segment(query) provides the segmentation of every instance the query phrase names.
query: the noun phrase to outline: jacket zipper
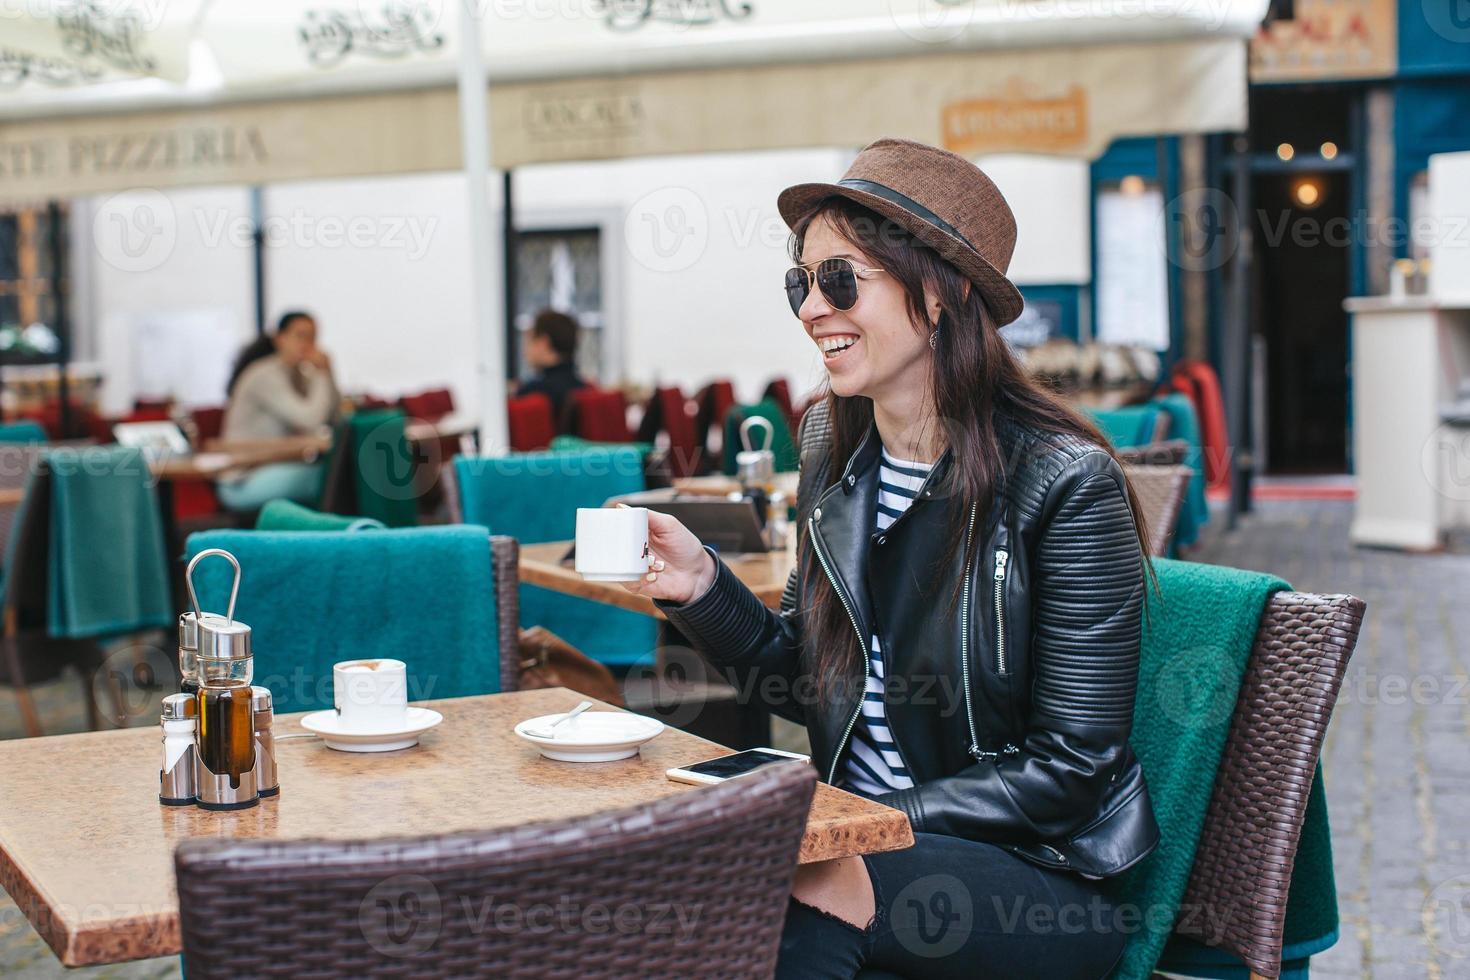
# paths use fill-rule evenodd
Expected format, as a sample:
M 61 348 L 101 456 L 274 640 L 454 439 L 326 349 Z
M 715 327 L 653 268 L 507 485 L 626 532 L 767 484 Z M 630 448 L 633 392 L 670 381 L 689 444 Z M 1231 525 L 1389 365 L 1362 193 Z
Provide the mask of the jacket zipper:
M 962 582 L 961 654 L 962 680 L 966 713 L 971 742 L 967 752 L 978 761 L 986 757 L 979 747 L 972 706 L 968 652 L 969 623 L 970 619 L 971 573 L 974 555 L 970 553 L 977 510 L 977 506 L 972 503 L 966 538 L 966 549 L 967 555 Z
M 820 563 L 829 581 L 842 603 L 857 636 L 860 650 L 866 649 L 861 630 L 858 624 L 847 597 L 832 571 L 815 530 L 814 517 L 808 516 L 808 532 Z M 838 744 L 827 779 L 828 785 L 835 784 L 836 769 L 861 712 L 864 698 L 860 693 L 857 704 Z
M 1008 558 L 1008 551 L 998 549 L 995 554 L 994 575 L 994 604 L 996 628 L 996 643 L 997 667 L 999 675 L 1005 676 L 1008 670 L 1006 657 L 1004 607 L 1005 580 Z

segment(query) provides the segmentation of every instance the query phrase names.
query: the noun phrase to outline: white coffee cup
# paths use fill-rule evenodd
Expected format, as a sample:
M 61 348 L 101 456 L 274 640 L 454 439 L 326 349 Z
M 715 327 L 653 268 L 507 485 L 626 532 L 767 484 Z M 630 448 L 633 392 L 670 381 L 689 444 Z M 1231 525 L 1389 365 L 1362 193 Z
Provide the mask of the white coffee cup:
M 400 731 L 406 723 L 407 705 L 406 663 L 392 659 L 362 659 L 336 663 L 333 668 L 334 706 L 342 731 L 363 733 Z
M 648 510 L 640 507 L 610 507 L 606 508 L 578 508 L 576 525 L 575 570 L 586 579 L 592 581 L 634 581 L 643 577 L 649 569 L 651 554 L 648 543 Z

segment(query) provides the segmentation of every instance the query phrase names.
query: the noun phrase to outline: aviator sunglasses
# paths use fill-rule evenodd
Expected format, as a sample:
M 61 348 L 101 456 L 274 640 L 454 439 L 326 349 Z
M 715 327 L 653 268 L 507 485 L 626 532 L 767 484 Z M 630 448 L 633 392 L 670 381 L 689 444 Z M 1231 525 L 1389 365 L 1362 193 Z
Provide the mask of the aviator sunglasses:
M 814 272 L 804 266 L 792 266 L 785 274 L 784 287 L 793 312 L 799 316 L 799 310 L 810 293 L 813 279 L 830 306 L 839 311 L 849 311 L 856 304 L 859 274 L 880 273 L 886 271 L 881 269 L 859 267 L 850 259 L 843 257 L 832 257 L 817 263 Z

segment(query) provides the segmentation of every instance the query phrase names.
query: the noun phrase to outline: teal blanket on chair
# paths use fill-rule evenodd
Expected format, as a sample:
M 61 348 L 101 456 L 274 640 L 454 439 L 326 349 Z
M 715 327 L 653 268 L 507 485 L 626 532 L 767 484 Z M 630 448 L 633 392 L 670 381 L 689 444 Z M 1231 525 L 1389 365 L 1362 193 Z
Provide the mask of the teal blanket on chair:
M 49 448 L 44 457 L 52 481 L 48 546 L 48 633 L 60 637 L 96 637 L 174 624 L 176 615 L 172 605 L 161 515 L 153 481 L 141 450 L 116 447 Z
M 350 444 L 354 459 L 355 491 L 358 513 L 393 527 L 408 527 L 418 524 L 418 500 L 420 493 L 416 480 L 417 457 L 405 434 L 406 418 L 401 408 L 358 412 L 349 418 Z
M 644 490 L 643 452 L 637 445 L 617 446 L 604 445 L 569 451 L 542 451 L 499 457 L 456 457 L 454 463 L 465 522 L 484 526 L 494 533 L 508 535 L 525 544 L 570 540 L 575 537 L 575 514 L 579 507 L 600 507 L 608 497 Z M 612 666 L 629 666 L 645 658 L 657 645 L 657 624 L 652 617 L 525 584 L 520 587 L 521 626 L 542 625 L 593 659 Z
M 1160 833 L 1160 844 L 1145 860 L 1104 885 L 1115 902 L 1146 912 L 1113 977 L 1147 980 L 1170 941 L 1173 915 L 1184 894 L 1233 712 L 1261 616 L 1271 593 L 1291 587 L 1275 576 L 1198 563 L 1155 559 L 1161 595 L 1156 597 L 1150 584 L 1131 743 L 1143 767 Z M 1311 793 L 1288 902 L 1285 941 L 1325 948 L 1337 930 L 1337 908 L 1326 810 L 1319 768 Z
M 395 658 L 408 664 L 410 701 L 494 693 L 500 689 L 500 667 L 494 583 L 489 539 L 483 527 L 442 526 L 429 528 L 350 532 L 206 531 L 189 536 L 186 558 L 208 548 L 223 548 L 238 558 L 242 571 L 236 618 L 252 627 L 256 683 L 272 689 L 277 714 L 332 707 L 332 664 L 357 658 Z M 224 559 L 208 558 L 196 566 L 195 581 L 203 610 L 223 613 L 227 607 L 232 569 Z
M 21 419 L 10 422 L 0 423 L 0 442 L 7 443 L 44 443 L 49 440 L 44 429 L 38 422 L 28 419 Z
M 758 426 L 752 427 L 750 433 L 753 447 L 757 449 L 771 449 L 774 454 L 774 463 L 776 472 L 793 472 L 797 469 L 798 455 L 788 421 L 775 399 L 766 399 L 752 405 L 736 405 L 726 416 L 723 439 L 723 472 L 727 475 L 735 475 L 737 471 L 736 454 L 744 448 L 740 435 L 740 427 L 744 420 L 753 416 L 764 418 L 772 427 L 771 445 L 767 445 L 765 431 Z
M 385 526 L 381 521 L 371 518 L 326 513 L 309 508 L 288 499 L 280 498 L 268 502 L 260 509 L 254 529 L 261 531 L 335 531 L 380 529 Z
M 1182 440 L 1189 444 L 1189 452 L 1184 462 L 1194 470 L 1188 485 L 1177 523 L 1173 545 L 1190 545 L 1198 539 L 1201 527 L 1210 519 L 1206 495 L 1205 467 L 1198 420 L 1192 403 L 1186 395 L 1175 392 L 1156 399 L 1152 404 L 1171 418 L 1167 438 Z

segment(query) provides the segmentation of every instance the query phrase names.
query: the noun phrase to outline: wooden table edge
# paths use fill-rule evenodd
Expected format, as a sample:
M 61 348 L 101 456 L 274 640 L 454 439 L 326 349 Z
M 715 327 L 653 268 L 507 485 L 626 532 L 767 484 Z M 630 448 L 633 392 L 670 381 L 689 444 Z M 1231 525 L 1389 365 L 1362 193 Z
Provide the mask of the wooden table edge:
M 4 889 L 58 959 L 66 967 L 99 966 L 182 954 L 182 942 L 177 905 L 170 911 L 143 912 L 94 925 L 83 922 L 72 926 L 55 911 L 60 904 L 45 892 L 4 845 L 4 835 L 0 833 L 0 888 Z M 849 795 L 885 812 L 872 814 L 863 836 L 873 838 L 857 854 L 902 850 L 914 845 L 913 831 L 906 814 L 900 810 L 819 782 L 816 791 Z M 798 866 L 853 854 L 853 848 L 840 846 L 843 834 L 832 835 L 822 822 L 813 826 L 810 817 L 797 853 Z M 116 956 L 118 924 L 124 922 L 144 922 L 149 938 L 128 949 L 129 956 Z M 277 719 L 289 723 L 298 722 L 304 711 Z M 612 710 L 628 710 L 592 698 L 595 705 Z M 550 816 L 532 823 L 553 822 L 561 818 Z M 574 696 L 581 697 L 567 688 L 551 688 Z M 730 755 L 738 750 L 721 746 Z M 434 700 L 419 703 L 433 705 Z
M 572 547 L 573 541 L 523 543 L 520 548 L 519 569 L 521 581 L 565 594 L 663 619 L 667 618 L 651 599 L 631 593 L 619 588 L 615 591 L 595 584 L 593 588 L 582 589 L 584 582 L 573 568 L 541 558 L 538 551 L 529 549 L 550 549 L 554 545 L 563 553 Z M 768 608 L 778 608 L 785 587 L 785 581 L 759 589 L 752 589 L 752 593 Z

